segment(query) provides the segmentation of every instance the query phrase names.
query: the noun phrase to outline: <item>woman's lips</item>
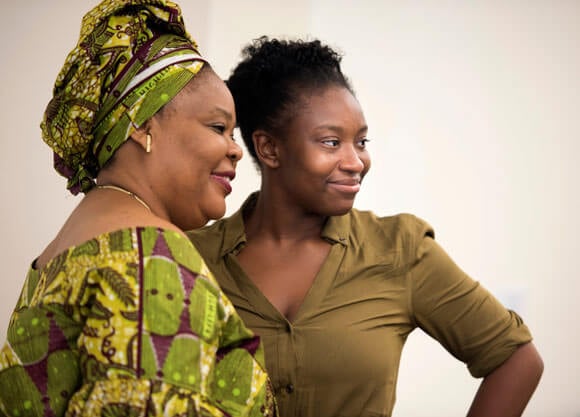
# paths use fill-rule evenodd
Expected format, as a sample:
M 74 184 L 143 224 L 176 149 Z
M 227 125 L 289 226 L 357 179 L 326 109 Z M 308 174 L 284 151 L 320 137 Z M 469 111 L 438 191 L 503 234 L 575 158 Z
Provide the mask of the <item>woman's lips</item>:
M 350 194 L 354 194 L 359 192 L 360 188 L 360 184 L 352 185 L 347 185 L 335 183 L 329 183 L 330 187 L 340 192 Z
M 232 187 L 230 183 L 230 181 L 234 178 L 235 174 L 227 173 L 215 173 L 210 175 L 210 176 L 213 180 L 217 182 L 225 189 L 226 193 L 226 195 L 229 195 L 232 191 Z
M 357 194 L 360 190 L 360 178 L 344 178 L 346 179 L 332 180 L 327 183 L 331 188 L 342 193 L 349 194 Z
M 357 194 L 360 190 L 361 184 L 359 179 L 347 179 L 343 180 L 329 181 L 328 186 L 342 193 L 353 194 Z

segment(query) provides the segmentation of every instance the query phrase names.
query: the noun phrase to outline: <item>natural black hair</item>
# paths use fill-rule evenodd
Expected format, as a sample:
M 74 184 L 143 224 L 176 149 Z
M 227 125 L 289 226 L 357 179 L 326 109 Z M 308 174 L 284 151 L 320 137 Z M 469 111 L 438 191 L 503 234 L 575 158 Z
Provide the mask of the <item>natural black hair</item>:
M 342 57 L 338 52 L 316 40 L 308 41 L 271 39 L 267 37 L 260 37 L 242 49 L 242 60 L 233 71 L 226 83 L 234 98 L 238 126 L 250 154 L 259 167 L 259 162 L 253 145 L 252 134 L 259 129 L 278 134 L 283 134 L 283 129 L 297 111 L 303 94 L 333 86 L 344 87 L 354 94 L 351 85 L 342 72 L 340 65 Z

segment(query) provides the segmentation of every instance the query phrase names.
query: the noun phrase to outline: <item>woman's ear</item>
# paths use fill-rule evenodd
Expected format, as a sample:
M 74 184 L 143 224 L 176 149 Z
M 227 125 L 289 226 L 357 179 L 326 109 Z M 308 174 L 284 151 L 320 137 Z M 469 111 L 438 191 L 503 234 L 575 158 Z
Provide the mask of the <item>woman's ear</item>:
M 252 137 L 256 153 L 261 163 L 270 168 L 276 168 L 280 165 L 279 158 L 279 151 L 276 139 L 265 131 L 262 130 L 258 130 L 253 133 Z
M 152 149 L 153 145 L 153 138 L 150 132 L 150 128 L 149 124 L 145 124 L 137 129 L 130 135 L 129 139 L 137 144 L 142 147 L 145 152 L 150 153 Z

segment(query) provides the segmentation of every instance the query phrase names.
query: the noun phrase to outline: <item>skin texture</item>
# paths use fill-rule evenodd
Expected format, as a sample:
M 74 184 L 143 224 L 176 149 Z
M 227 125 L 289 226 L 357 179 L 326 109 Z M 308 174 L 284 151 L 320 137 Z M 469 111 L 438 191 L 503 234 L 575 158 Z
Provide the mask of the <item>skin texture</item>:
M 241 158 L 241 148 L 232 140 L 235 121 L 233 100 L 224 83 L 214 73 L 204 73 L 193 89 L 188 89 L 174 99 L 173 109 L 151 120 L 146 129 L 141 130 L 137 140 L 143 141 L 143 134 L 147 131 L 153 137 L 151 154 L 145 154 L 147 182 L 150 188 L 144 193 L 150 195 L 157 210 L 152 210 L 168 220 L 183 230 L 199 228 L 210 220 L 222 217 L 225 212 L 225 196 L 231 191 L 230 186 L 222 184 L 223 178 L 233 179 L 235 172 L 235 162 Z
M 208 220 L 221 218 L 225 212 L 225 198 L 231 190 L 229 182 L 235 174 L 235 167 L 242 155 L 241 148 L 232 140 L 235 123 L 235 112 L 233 100 L 229 91 L 221 79 L 209 68 L 204 68 L 163 110 L 152 118 L 119 148 L 110 162 L 99 173 L 96 183 L 117 185 L 138 195 L 152 210 L 147 209 L 131 196 L 115 190 L 96 188 L 88 192 L 67 220 L 58 234 L 37 260 L 36 267 L 42 267 L 49 260 L 69 247 L 83 242 L 99 234 L 127 227 L 144 226 L 156 226 L 178 231 L 202 227 Z M 151 152 L 146 153 L 146 137 L 149 133 L 152 138 Z
M 468 413 L 468 417 L 500 416 L 505 417 L 512 417 L 521 416 L 527 404 L 538 384 L 543 371 L 543 362 L 533 343 L 528 343 L 517 349 L 504 364 L 485 377 L 479 388 Z
M 356 183 L 362 179 L 370 167 L 370 157 L 364 146 L 367 128 L 361 108 L 352 94 L 345 87 L 328 86 L 311 94 L 303 94 L 300 105 L 303 110 L 294 115 L 279 134 L 257 129 L 252 135 L 262 174 L 261 190 L 254 209 L 245 215 L 247 244 L 238 255 L 238 261 L 249 277 L 275 307 L 291 321 L 296 315 L 317 273 L 329 252 L 330 245 L 319 236 L 327 216 L 344 214 L 352 207 L 356 193 Z M 483 379 L 469 412 L 469 417 L 490 416 L 520 416 L 536 388 L 543 370 L 543 363 L 534 345 L 528 342 L 516 350 L 508 360 Z
M 347 89 L 332 87 L 303 98 L 303 111 L 293 119 L 281 138 L 274 137 L 276 154 L 274 159 L 269 159 L 277 164 L 271 175 L 281 189 L 281 196 L 287 196 L 290 204 L 297 204 L 305 212 L 326 216 L 344 214 L 351 208 L 363 178 L 370 168 L 370 157 L 366 147 L 367 126 L 360 104 Z

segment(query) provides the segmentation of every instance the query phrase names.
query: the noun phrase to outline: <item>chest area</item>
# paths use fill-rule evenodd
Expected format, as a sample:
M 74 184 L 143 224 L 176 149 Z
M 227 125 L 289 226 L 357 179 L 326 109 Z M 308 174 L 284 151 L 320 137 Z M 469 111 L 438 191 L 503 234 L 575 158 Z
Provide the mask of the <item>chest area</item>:
M 290 321 L 294 319 L 310 291 L 317 281 L 324 281 L 324 268 L 332 248 L 327 242 L 318 242 L 302 246 L 295 246 L 282 250 L 265 249 L 260 247 L 250 246 L 238 255 L 237 261 L 248 279 L 257 289 L 260 294 L 279 312 Z
M 244 319 L 249 325 L 264 328 L 284 328 L 287 322 L 303 325 L 328 328 L 333 325 L 340 329 L 348 326 L 362 330 L 375 327 L 410 324 L 409 286 L 406 269 L 395 266 L 388 256 L 366 258 L 340 245 L 334 245 L 325 257 L 320 257 L 319 262 L 306 269 L 300 258 L 293 258 L 292 262 L 265 260 L 257 267 L 251 279 L 236 258 L 229 258 L 227 270 L 222 271 L 231 277 L 221 285 L 237 308 L 247 314 Z

